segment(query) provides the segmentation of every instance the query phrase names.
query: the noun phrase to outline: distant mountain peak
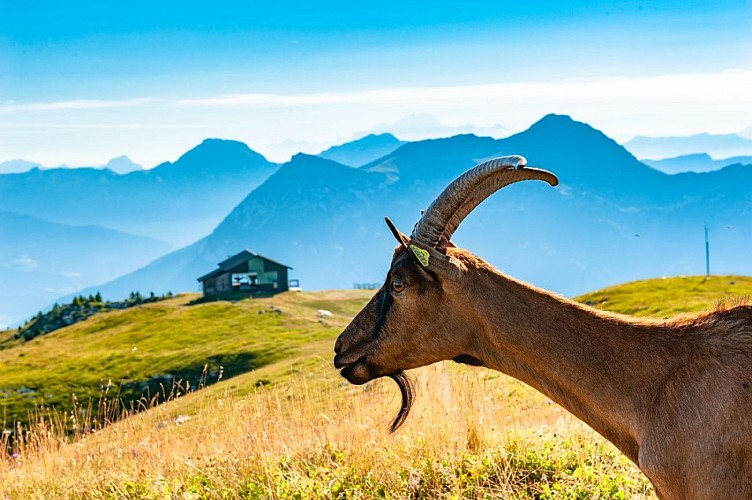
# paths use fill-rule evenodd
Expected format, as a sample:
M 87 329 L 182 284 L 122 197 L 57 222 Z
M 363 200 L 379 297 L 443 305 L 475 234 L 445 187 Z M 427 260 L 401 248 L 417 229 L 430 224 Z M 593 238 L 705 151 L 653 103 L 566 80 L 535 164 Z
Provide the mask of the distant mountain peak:
M 567 115 L 548 114 L 536 122 L 532 124 L 529 128 L 510 137 L 511 138 L 524 136 L 538 140 L 545 140 L 553 144 L 567 144 L 572 143 L 585 144 L 592 142 L 607 141 L 616 145 L 615 141 L 612 140 L 602 132 L 583 122 L 578 121 Z
M 384 133 L 373 133 L 369 134 L 354 142 L 366 142 L 378 140 L 381 141 L 401 141 L 391 133 L 386 132 Z
M 200 144 L 183 154 L 178 161 L 185 159 L 190 159 L 197 156 L 203 157 L 207 155 L 222 154 L 230 154 L 231 152 L 256 156 L 264 158 L 262 155 L 254 151 L 246 144 L 240 141 L 216 138 L 208 138 L 203 140 Z
M 341 164 L 353 167 L 358 167 L 364 165 L 389 154 L 401 146 L 406 143 L 390 133 L 383 133 L 379 134 L 370 134 L 353 141 L 339 145 L 333 146 L 319 154 L 320 157 L 336 161 Z
M 188 171 L 207 173 L 215 173 L 219 172 L 228 173 L 240 171 L 245 171 L 249 168 L 274 166 L 264 156 L 254 151 L 244 143 L 239 141 L 214 138 L 208 138 L 182 155 L 175 163 L 163 163 L 151 171 L 161 173 L 172 172 L 176 174 L 184 173 Z
M 110 160 L 104 167 L 105 168 L 110 170 L 119 174 L 124 174 L 136 171 L 144 170 L 141 165 L 134 162 L 128 157 L 126 155 L 122 155 L 117 157 Z
M 216 138 L 206 138 L 198 145 L 201 146 L 224 145 L 236 145 L 245 148 L 250 149 L 246 144 L 240 141 L 230 139 Z
M 302 168 L 338 168 L 349 169 L 350 167 L 333 160 L 314 155 L 303 153 L 296 153 L 287 164 L 283 165 L 283 167 Z
M 531 128 L 537 125 L 542 124 L 561 124 L 582 123 L 576 121 L 568 115 L 549 113 L 533 124 Z
M 596 131 L 596 129 L 585 123 L 577 121 L 568 115 L 550 114 L 546 114 L 543 118 L 532 124 L 526 132 L 534 132 L 543 131 L 548 134 L 552 131 L 566 129 L 575 129 Z
M 20 159 L 13 159 L 0 163 L 0 174 L 11 173 L 20 173 L 29 171 L 35 168 L 43 168 L 40 164 L 36 162 L 32 162 Z
M 301 165 L 314 164 L 318 161 L 323 160 L 318 156 L 300 152 L 293 155 L 288 163 L 289 164 Z

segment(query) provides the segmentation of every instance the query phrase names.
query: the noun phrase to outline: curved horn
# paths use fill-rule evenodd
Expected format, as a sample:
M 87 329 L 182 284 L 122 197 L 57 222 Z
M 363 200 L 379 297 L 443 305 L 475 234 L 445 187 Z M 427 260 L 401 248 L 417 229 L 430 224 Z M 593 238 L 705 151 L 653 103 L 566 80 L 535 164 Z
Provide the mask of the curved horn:
M 525 180 L 543 180 L 554 186 L 558 184 L 558 180 L 554 174 L 544 170 L 533 168 L 526 168 L 526 160 L 523 156 L 513 155 L 493 159 L 482 163 L 469 170 L 453 181 L 431 204 L 414 227 L 411 238 L 437 249 L 444 249 L 462 220 L 478 205 L 485 199 L 496 191 L 508 185 Z

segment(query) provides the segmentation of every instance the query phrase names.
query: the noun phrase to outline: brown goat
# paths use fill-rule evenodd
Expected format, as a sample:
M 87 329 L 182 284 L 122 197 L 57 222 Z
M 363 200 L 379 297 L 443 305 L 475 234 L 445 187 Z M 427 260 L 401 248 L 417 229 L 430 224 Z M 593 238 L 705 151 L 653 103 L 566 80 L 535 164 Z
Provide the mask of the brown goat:
M 386 219 L 398 242 L 385 283 L 336 341 L 334 365 L 349 382 L 360 385 L 384 375 L 393 378 L 402 390 L 403 404 L 391 430 L 401 426 L 412 404 L 412 389 L 403 371 L 448 359 L 501 371 L 531 385 L 574 414 L 615 445 L 645 473 L 662 499 L 752 499 L 752 303 L 718 308 L 712 312 L 666 320 L 649 320 L 602 312 L 507 277 L 481 259 L 450 244 L 451 235 L 467 214 L 495 190 L 519 180 L 539 179 L 556 186 L 557 178 L 548 172 L 525 167 L 525 158 L 517 156 L 495 159 L 475 167 L 458 178 L 430 205 L 408 239 Z

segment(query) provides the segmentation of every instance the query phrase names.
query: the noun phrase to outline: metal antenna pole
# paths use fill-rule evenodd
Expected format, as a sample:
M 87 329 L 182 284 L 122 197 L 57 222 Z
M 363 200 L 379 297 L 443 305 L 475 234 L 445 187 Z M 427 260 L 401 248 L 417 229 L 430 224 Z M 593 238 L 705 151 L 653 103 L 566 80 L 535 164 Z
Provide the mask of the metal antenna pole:
M 709 254 L 709 249 L 708 230 L 707 225 L 704 226 L 705 238 L 705 242 L 706 272 L 706 276 L 710 276 Z

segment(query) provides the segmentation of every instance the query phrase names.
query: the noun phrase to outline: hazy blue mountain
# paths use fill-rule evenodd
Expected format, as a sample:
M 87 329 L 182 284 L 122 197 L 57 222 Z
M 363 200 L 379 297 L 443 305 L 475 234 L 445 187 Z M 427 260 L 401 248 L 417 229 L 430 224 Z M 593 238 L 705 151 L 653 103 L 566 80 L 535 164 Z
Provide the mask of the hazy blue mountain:
M 0 210 L 26 214 L 59 223 L 77 225 L 92 224 L 162 240 L 177 246 L 192 242 L 210 232 L 234 206 L 275 171 L 277 166 L 239 142 L 215 139 L 207 139 L 172 163 L 164 163 L 150 170 L 135 171 L 123 176 L 108 169 L 89 168 L 34 170 L 25 173 L 0 175 Z
M 119 174 L 126 174 L 135 171 L 144 170 L 142 166 L 133 162 L 131 159 L 124 155 L 112 159 L 105 165 L 92 167 L 90 168 L 107 169 Z M 22 173 L 27 172 L 35 168 L 42 169 L 48 169 L 39 163 L 18 159 L 14 160 L 10 160 L 0 163 L 0 174 L 11 173 Z M 55 168 L 59 168 L 70 169 L 67 165 L 61 165 Z
M 714 157 L 721 158 L 736 156 L 752 156 L 752 141 L 735 134 L 728 134 L 716 135 L 703 133 L 690 136 L 649 137 L 643 136 L 638 136 L 624 143 L 624 147 L 638 158 L 660 159 L 705 152 Z
M 720 169 L 726 166 L 734 164 L 752 164 L 752 156 L 739 156 L 715 160 L 706 153 L 699 153 L 658 160 L 640 160 L 644 163 L 652 167 L 665 173 L 671 174 L 685 172 L 706 172 Z
M 19 173 L 26 172 L 34 168 L 43 168 L 39 163 L 33 162 L 20 159 L 13 159 L 15 160 L 10 160 L 0 163 L 0 174 L 11 173 Z
M 144 170 L 142 166 L 133 162 L 131 159 L 124 155 L 120 156 L 112 159 L 105 165 L 103 167 L 121 175 L 136 171 Z
M 524 132 L 499 140 L 468 135 L 405 144 L 390 154 L 357 170 L 321 158 L 299 154 L 250 194 L 206 237 L 193 245 L 167 255 L 141 269 L 98 288 L 107 296 L 120 296 L 133 289 L 160 292 L 197 289 L 196 277 L 213 269 L 219 261 L 246 247 L 293 267 L 291 277 L 301 279 L 302 286 L 309 289 L 351 287 L 354 282 L 377 282 L 383 280 L 395 242 L 382 221 L 386 214 L 408 234 L 420 213 L 451 178 L 480 161 L 496 155 L 524 154 L 532 164 L 555 172 L 562 182 L 558 188 L 531 182 L 510 186 L 481 205 L 462 225 L 453 240 L 514 276 L 566 294 L 578 293 L 625 281 L 653 276 L 702 273 L 704 269 L 703 224 L 710 228 L 713 273 L 752 273 L 752 261 L 747 257 L 752 241 L 752 167 L 735 165 L 710 173 L 666 175 L 641 163 L 617 143 L 591 127 L 565 116 L 548 115 Z
M 26 319 L 51 303 L 62 295 L 76 291 L 86 286 L 112 279 L 119 275 L 142 266 L 171 249 L 167 244 L 143 237 L 123 233 L 95 226 L 72 226 L 48 222 L 31 216 L 0 211 L 0 283 L 0 325 L 12 324 Z
M 318 154 L 319 157 L 332 160 L 344 165 L 355 167 L 359 167 L 384 156 L 392 152 L 405 143 L 389 133 L 382 134 L 371 134 L 354 141 L 332 147 Z
M 352 287 L 351 276 L 363 276 L 373 264 L 377 252 L 370 243 L 356 250 L 363 257 L 344 266 L 337 259 L 353 251 L 353 244 L 369 240 L 369 234 L 389 242 L 383 231 L 383 216 L 376 218 L 370 216 L 386 192 L 382 175 L 365 172 L 314 156 L 299 154 L 241 202 L 209 236 L 187 247 L 167 255 L 137 271 L 98 288 L 106 297 L 119 297 L 133 289 L 140 289 L 144 283 L 152 283 L 155 276 L 161 276 L 154 289 L 155 293 L 170 291 L 199 290 L 196 278 L 215 268 L 218 262 L 244 248 L 263 254 L 294 268 L 292 274 L 307 280 L 307 287 L 326 287 L 325 283 L 347 288 Z M 319 275 L 320 280 L 314 282 L 314 275 Z

